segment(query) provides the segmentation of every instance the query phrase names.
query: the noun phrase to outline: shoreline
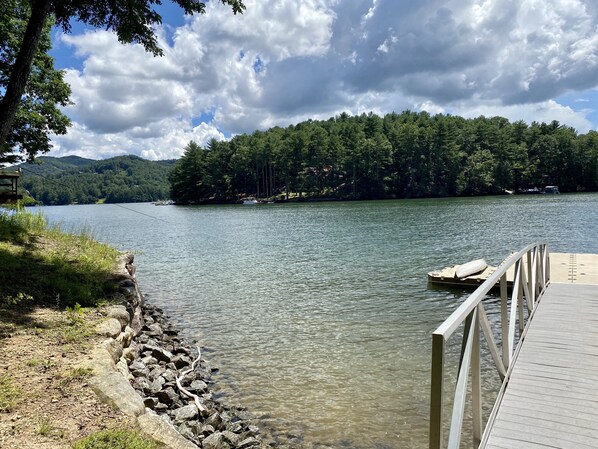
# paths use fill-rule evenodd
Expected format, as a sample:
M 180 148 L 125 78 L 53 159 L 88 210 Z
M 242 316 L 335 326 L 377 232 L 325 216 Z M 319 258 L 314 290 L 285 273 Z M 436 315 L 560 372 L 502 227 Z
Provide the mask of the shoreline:
M 130 402 L 139 402 L 129 395 L 134 394 L 140 398 L 140 404 L 133 411 L 144 432 L 164 443 L 168 443 L 160 439 L 162 430 L 156 428 L 165 425 L 173 429 L 195 447 L 206 449 L 254 449 L 268 447 L 262 440 L 259 428 L 253 424 L 254 417 L 243 407 L 230 405 L 215 396 L 212 391 L 215 383 L 211 376 L 216 370 L 201 356 L 199 346 L 193 346 L 180 334 L 179 330 L 161 308 L 149 302 L 140 290 L 135 274 L 134 256 L 130 254 L 123 256 L 119 262 L 119 268 L 124 266 L 124 279 L 118 284 L 125 304 L 110 307 L 108 314 L 109 319 L 122 317 L 116 328 L 102 345 L 110 354 L 115 368 L 126 383 L 125 390 L 122 397 L 110 397 L 111 393 L 102 382 L 98 382 L 101 397 L 105 396 L 120 409 L 130 407 Z M 111 351 L 115 343 L 119 343 L 121 350 Z M 150 425 L 141 418 L 149 416 Z M 180 442 L 170 446 L 177 448 Z

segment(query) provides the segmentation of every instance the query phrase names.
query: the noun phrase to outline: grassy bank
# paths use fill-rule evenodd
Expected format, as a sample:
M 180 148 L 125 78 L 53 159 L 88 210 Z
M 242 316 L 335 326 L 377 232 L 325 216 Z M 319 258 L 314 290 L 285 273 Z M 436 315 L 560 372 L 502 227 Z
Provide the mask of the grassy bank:
M 113 247 L 95 241 L 87 231 L 75 236 L 64 232 L 58 226 L 49 226 L 46 219 L 40 214 L 34 214 L 24 211 L 0 210 L 0 264 L 3 268 L 0 272 L 0 300 L 3 305 L 26 300 L 33 300 L 39 303 L 56 305 L 60 307 L 72 307 L 77 303 L 83 306 L 94 306 L 114 294 L 113 274 L 118 253 Z
M 0 209 L 0 336 L 0 350 L 4 358 L 0 371 L 0 447 L 37 447 L 63 449 L 155 449 L 156 445 L 138 434 L 134 420 L 100 402 L 86 382 L 92 373 L 77 366 L 86 357 L 92 345 L 100 343 L 93 330 L 102 319 L 102 306 L 116 297 L 116 263 L 120 252 L 94 240 L 88 231 L 75 236 L 64 232 L 57 226 L 49 226 L 43 215 Z

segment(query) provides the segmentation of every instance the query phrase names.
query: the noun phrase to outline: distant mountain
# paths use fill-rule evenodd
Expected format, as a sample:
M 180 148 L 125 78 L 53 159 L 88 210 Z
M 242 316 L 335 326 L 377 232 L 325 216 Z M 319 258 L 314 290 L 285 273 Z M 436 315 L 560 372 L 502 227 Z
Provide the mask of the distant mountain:
M 67 156 L 58 158 L 45 156 L 42 156 L 37 158 L 34 163 L 23 163 L 16 166 L 22 168 L 24 173 L 28 173 L 46 176 L 78 168 L 96 162 L 95 160 L 74 156 Z
M 128 155 L 102 160 L 94 160 L 73 156 L 69 156 L 58 158 L 45 156 L 39 157 L 34 164 L 23 163 L 18 166 L 23 170 L 21 185 L 35 199 L 44 205 L 54 205 L 78 203 L 85 204 L 100 202 L 142 202 L 169 199 L 169 190 L 168 175 L 176 161 L 172 160 L 158 161 L 149 161 L 133 155 Z

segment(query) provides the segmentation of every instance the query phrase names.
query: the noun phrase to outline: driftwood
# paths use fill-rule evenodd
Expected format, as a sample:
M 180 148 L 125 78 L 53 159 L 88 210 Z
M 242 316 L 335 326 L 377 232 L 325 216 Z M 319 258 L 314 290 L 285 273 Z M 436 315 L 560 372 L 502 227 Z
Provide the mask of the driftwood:
M 178 376 L 176 376 L 176 384 L 181 393 L 186 396 L 193 399 L 195 404 L 197 407 L 200 413 L 207 411 L 206 407 L 201 403 L 200 398 L 196 395 L 190 392 L 181 385 L 181 378 L 187 374 L 195 370 L 196 365 L 199 363 L 201 356 L 201 351 L 199 347 L 197 347 L 198 351 L 198 355 L 196 359 L 192 363 L 191 368 L 184 371 Z

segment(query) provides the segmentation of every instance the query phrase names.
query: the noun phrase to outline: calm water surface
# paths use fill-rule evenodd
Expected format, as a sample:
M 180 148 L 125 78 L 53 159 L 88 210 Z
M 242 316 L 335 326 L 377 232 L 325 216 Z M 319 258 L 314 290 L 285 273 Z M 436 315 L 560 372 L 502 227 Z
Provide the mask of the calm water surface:
M 426 271 L 483 257 L 493 264 L 533 241 L 547 241 L 552 252 L 598 252 L 598 194 L 551 196 L 524 196 L 370 202 L 294 204 L 256 206 L 158 207 L 146 204 L 41 207 L 52 222 L 61 222 L 67 231 L 89 226 L 97 239 L 136 253 L 137 273 L 141 287 L 154 303 L 164 308 L 191 338 L 196 338 L 205 349 L 203 354 L 220 368 L 220 386 L 231 402 L 248 407 L 265 429 L 272 429 L 277 440 L 292 447 L 427 448 L 427 438 L 431 333 L 466 296 L 461 292 L 427 288 Z

